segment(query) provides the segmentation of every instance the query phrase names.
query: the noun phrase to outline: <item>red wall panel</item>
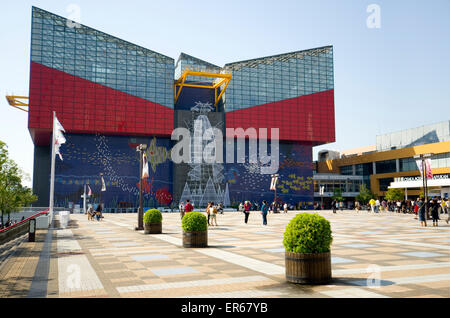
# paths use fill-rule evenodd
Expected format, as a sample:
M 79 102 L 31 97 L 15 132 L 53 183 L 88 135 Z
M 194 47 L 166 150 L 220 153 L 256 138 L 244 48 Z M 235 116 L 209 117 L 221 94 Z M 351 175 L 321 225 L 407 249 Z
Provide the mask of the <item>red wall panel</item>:
M 139 135 L 154 135 L 162 137 L 169 137 L 173 129 L 173 109 L 128 94 L 42 65 L 31 61 L 30 76 L 30 86 L 29 117 L 28 126 L 33 140 L 36 145 L 48 145 L 51 137 L 52 123 L 52 112 L 56 110 L 56 115 L 67 132 L 82 133 L 93 133 L 112 134 L 117 133 Z
M 241 128 L 246 129 L 251 127 L 256 128 L 267 128 L 270 137 L 270 128 L 279 128 L 279 132 L 280 140 L 291 141 L 309 141 L 316 145 L 335 141 L 334 116 L 334 90 L 330 90 L 280 101 L 233 111 L 226 113 L 226 128 Z

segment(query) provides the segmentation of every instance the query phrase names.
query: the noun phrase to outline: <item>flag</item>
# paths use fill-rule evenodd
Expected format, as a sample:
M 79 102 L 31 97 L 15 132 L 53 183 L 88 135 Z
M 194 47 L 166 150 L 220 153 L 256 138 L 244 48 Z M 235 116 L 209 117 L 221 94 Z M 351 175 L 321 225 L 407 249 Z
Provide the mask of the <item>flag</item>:
M 275 190 L 278 177 L 277 176 L 273 176 L 271 181 L 270 190 Z
M 62 156 L 59 149 L 61 145 L 65 143 L 66 141 L 63 132 L 65 132 L 64 128 L 58 120 L 56 116 L 55 115 L 54 120 L 53 135 L 54 140 L 55 154 L 58 154 L 61 160 L 63 160 Z
M 144 179 L 149 177 L 149 170 L 147 157 L 145 151 L 143 154 L 143 164 L 142 177 L 140 178 Z
M 101 191 L 106 191 L 106 186 L 102 175 L 101 180 L 102 186 Z
M 429 179 L 433 179 L 433 175 L 431 165 L 431 159 L 427 159 L 425 160 L 426 174 L 426 178 Z
M 433 175 L 431 165 L 431 160 L 429 159 L 425 159 L 423 163 L 426 169 L 426 178 L 429 179 L 433 179 Z M 422 160 L 420 159 L 415 161 L 419 169 L 421 175 L 423 178 L 423 173 Z
M 92 192 L 90 187 L 88 184 L 88 196 L 91 196 L 92 194 Z

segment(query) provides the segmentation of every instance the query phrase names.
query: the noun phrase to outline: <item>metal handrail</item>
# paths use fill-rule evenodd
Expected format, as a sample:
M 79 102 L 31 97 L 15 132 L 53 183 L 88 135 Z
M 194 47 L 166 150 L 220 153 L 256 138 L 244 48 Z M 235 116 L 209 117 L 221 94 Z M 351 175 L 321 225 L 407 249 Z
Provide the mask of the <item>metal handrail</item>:
M 49 209 L 46 210 L 41 212 L 40 212 L 19 222 L 12 225 L 6 228 L 2 229 L 0 229 L 0 233 L 10 229 L 16 226 L 18 226 L 23 223 L 40 215 L 47 215 Z

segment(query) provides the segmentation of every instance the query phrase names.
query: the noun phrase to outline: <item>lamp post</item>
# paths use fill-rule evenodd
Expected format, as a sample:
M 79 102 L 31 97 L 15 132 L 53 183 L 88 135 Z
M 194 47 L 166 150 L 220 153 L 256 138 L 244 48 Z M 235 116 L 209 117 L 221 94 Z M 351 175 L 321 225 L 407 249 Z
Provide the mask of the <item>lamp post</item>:
M 425 203 L 426 219 L 430 219 L 429 211 L 428 206 L 428 196 L 427 177 L 427 168 L 425 162 L 425 160 L 432 157 L 434 153 L 425 153 L 427 154 L 422 154 L 414 155 L 414 159 L 421 159 L 422 171 L 423 186 L 424 192 Z
M 143 223 L 143 193 L 142 195 L 143 185 L 142 173 L 143 171 L 143 155 L 146 149 L 147 149 L 147 145 L 145 144 L 140 144 L 140 145 L 136 147 L 136 151 L 139 152 L 140 167 L 139 180 L 139 191 L 140 195 L 139 200 L 139 206 L 137 215 L 138 219 L 138 224 L 135 230 L 144 230 Z

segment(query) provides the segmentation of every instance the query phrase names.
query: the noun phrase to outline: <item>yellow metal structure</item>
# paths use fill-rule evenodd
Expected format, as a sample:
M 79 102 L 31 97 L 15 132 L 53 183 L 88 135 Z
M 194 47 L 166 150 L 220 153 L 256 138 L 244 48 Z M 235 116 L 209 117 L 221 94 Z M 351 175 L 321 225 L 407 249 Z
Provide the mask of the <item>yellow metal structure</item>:
M 24 107 L 28 107 L 29 105 L 28 103 L 29 97 L 21 96 L 8 96 L 7 94 L 6 98 L 8 102 L 9 105 L 25 112 L 28 112 L 28 109 L 21 108 Z
M 176 103 L 180 95 L 181 91 L 183 87 L 194 87 L 201 88 L 214 89 L 215 93 L 215 104 L 216 108 L 218 103 L 225 91 L 232 77 L 232 74 L 224 74 L 194 71 L 186 70 L 179 79 L 175 81 L 174 86 L 174 98 Z M 217 83 L 212 83 L 212 85 L 198 84 L 193 84 L 185 83 L 187 76 L 209 77 L 218 79 Z M 219 95 L 218 94 L 218 90 L 223 84 L 224 86 Z

